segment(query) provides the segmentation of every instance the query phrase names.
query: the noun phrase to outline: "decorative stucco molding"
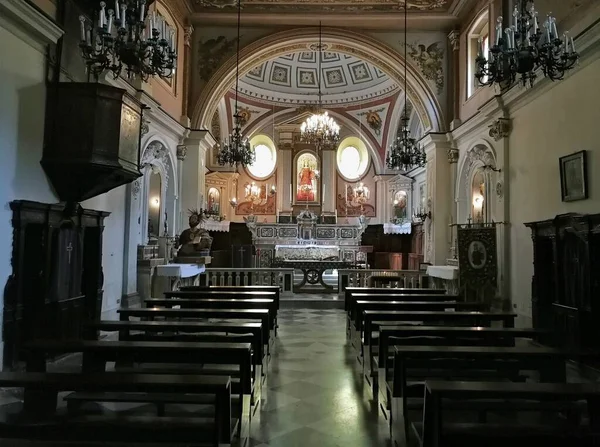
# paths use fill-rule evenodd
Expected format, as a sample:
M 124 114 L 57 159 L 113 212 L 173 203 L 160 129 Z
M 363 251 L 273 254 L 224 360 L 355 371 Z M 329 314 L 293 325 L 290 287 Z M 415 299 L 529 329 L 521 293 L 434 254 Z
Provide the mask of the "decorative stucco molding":
M 451 148 L 447 150 L 448 162 L 451 164 L 455 164 L 458 162 L 459 156 L 459 150 L 455 148 Z
M 59 38 L 63 35 L 64 31 L 50 19 L 26 1 L 22 0 L 2 0 L 0 3 L 0 25 L 8 29 L 26 40 L 38 49 L 44 48 L 45 45 L 57 42 Z
M 448 34 L 448 38 L 450 42 L 453 51 L 458 51 L 460 48 L 460 32 L 457 30 L 453 30 Z
M 187 153 L 187 146 L 183 145 L 178 145 L 177 148 L 177 159 L 181 161 L 185 160 Z
M 511 125 L 510 120 L 504 118 L 500 118 L 495 120 L 492 124 L 488 126 L 490 130 L 489 131 L 489 136 L 493 138 L 495 141 L 499 141 L 504 138 L 507 138 L 510 134 L 511 129 Z
M 184 45 L 188 47 L 191 47 L 191 41 L 194 29 L 193 25 L 188 25 L 184 27 Z
M 168 149 L 160 142 L 155 140 L 148 144 L 143 153 L 140 164 L 142 168 L 149 167 L 159 170 L 163 177 L 162 185 L 165 189 L 168 183 L 170 168 L 170 159 L 168 153 Z

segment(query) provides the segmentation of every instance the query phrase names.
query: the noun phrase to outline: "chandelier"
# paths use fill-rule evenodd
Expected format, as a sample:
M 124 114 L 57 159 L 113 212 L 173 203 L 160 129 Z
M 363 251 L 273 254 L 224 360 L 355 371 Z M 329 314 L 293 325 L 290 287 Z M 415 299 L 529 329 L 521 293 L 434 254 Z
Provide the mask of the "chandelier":
M 234 128 L 232 132 L 228 137 L 220 149 L 217 155 L 217 160 L 219 165 L 223 166 L 227 164 L 238 167 L 238 165 L 245 167 L 251 165 L 255 162 L 255 153 L 248 140 L 242 134 L 241 130 L 240 117 L 238 109 L 239 70 L 239 55 L 240 37 L 241 15 L 241 0 L 238 0 L 237 31 L 236 68 L 235 103 L 235 112 L 233 116 L 234 120 Z
M 479 41 L 478 52 L 476 59 L 477 70 L 475 76 L 481 85 L 488 85 L 499 84 L 503 90 L 508 88 L 516 82 L 518 77 L 523 86 L 532 86 L 537 76 L 536 71 L 541 68 L 544 76 L 554 81 L 563 79 L 566 72 L 574 67 L 579 58 L 573 38 L 569 38 L 566 32 L 560 37 L 557 29 L 555 16 L 548 15 L 541 29 L 538 20 L 538 13 L 532 0 L 519 0 L 514 9 L 512 24 L 505 29 L 503 35 L 503 18 L 498 16 L 496 28 L 495 44 L 490 48 L 487 57 L 484 53 L 481 37 Z
M 84 15 L 80 16 L 80 49 L 89 71 L 96 79 L 103 71 L 110 70 L 116 79 L 124 69 L 128 78 L 137 77 L 146 82 L 151 76 L 157 75 L 163 78 L 171 78 L 175 72 L 176 62 L 176 51 L 175 30 L 170 27 L 162 17 L 153 12 L 151 16 L 147 15 L 146 0 L 115 0 L 113 9 L 108 9 L 105 1 L 100 2 L 96 21 L 90 23 Z
M 310 116 L 301 126 L 301 139 L 306 142 L 315 145 L 317 150 L 323 148 L 332 148 L 336 146 L 339 141 L 340 126 L 335 121 L 328 113 L 323 111 L 322 104 L 321 77 L 321 62 L 323 46 L 322 41 L 322 29 L 320 21 L 319 26 L 319 43 L 316 49 L 318 50 L 318 63 L 317 67 L 318 85 L 318 107 L 317 112 Z
M 415 139 L 411 137 L 409 127 L 407 88 L 407 8 L 405 1 L 404 8 L 404 103 L 404 110 L 401 119 L 401 128 L 397 135 L 396 139 L 392 142 L 386 157 L 386 164 L 389 169 L 399 170 L 405 172 L 411 169 L 424 166 L 426 159 L 425 153 Z

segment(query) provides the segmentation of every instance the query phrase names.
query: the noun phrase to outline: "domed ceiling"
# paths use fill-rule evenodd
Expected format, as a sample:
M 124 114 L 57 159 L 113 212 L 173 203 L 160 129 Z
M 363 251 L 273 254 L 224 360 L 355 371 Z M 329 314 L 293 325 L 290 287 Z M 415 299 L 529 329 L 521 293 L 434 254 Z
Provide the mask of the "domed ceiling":
M 316 103 L 318 99 L 318 52 L 307 51 L 285 55 L 266 62 L 254 68 L 240 79 L 239 92 L 243 95 L 261 101 L 290 104 L 299 104 Z M 399 92 L 399 85 L 386 74 L 370 63 L 352 56 L 335 52 L 323 51 L 321 63 L 321 89 L 323 96 L 322 100 L 324 104 L 345 104 L 389 96 Z

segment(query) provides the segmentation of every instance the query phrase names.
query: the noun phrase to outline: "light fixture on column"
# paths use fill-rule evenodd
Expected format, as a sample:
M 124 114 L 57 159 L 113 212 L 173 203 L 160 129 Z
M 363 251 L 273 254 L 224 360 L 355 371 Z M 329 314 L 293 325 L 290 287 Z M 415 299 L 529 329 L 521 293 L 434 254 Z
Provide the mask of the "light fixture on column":
M 404 6 L 404 108 L 402 116 L 400 119 L 401 123 L 400 131 L 396 138 L 391 145 L 386 157 L 386 164 L 388 168 L 405 172 L 411 169 L 424 166 L 426 159 L 425 153 L 415 139 L 411 137 L 409 127 L 408 105 L 407 88 L 407 6 L 405 1 Z
M 238 105 L 239 75 L 239 57 L 240 37 L 241 15 L 241 0 L 238 0 L 237 29 L 236 71 L 235 98 L 234 127 L 232 132 L 222 145 L 217 155 L 218 164 L 222 166 L 228 164 L 237 168 L 240 165 L 244 167 L 254 164 L 255 158 L 255 153 L 248 140 L 242 135 Z
M 537 13 L 533 0 L 518 0 L 514 8 L 512 22 L 503 30 L 503 17 L 497 17 L 495 43 L 489 50 L 488 55 L 484 54 L 482 39 L 479 39 L 478 52 L 476 59 L 477 70 L 475 76 L 481 85 L 489 85 L 498 84 L 503 89 L 509 88 L 518 80 L 525 86 L 532 86 L 537 76 L 536 71 L 541 68 L 544 76 L 554 81 L 563 79 L 566 72 L 574 67 L 579 58 L 573 38 L 569 38 L 566 32 L 560 37 L 557 29 L 556 18 L 550 13 L 540 28 Z
M 157 17 L 156 12 L 148 16 L 147 0 L 115 0 L 114 9 L 108 8 L 106 2 L 100 1 L 98 10 L 94 12 L 94 20 L 90 23 L 84 15 L 80 16 L 80 50 L 89 72 L 97 78 L 103 71 L 110 70 L 116 79 L 124 69 L 129 78 L 139 78 L 145 81 L 156 75 L 163 78 L 171 78 L 175 72 L 177 43 L 175 37 L 175 30 L 169 26 L 162 17 Z
M 320 21 L 319 26 L 319 45 L 314 49 L 318 50 L 317 74 L 318 80 L 318 110 L 303 122 L 301 126 L 301 139 L 307 143 L 314 144 L 317 150 L 324 148 L 332 148 L 336 146 L 339 141 L 340 126 L 335 121 L 326 111 L 323 111 L 322 102 L 321 79 L 321 61 L 323 48 L 322 39 L 322 28 Z
M 370 197 L 370 189 L 361 182 L 358 186 L 354 188 L 354 193 L 355 201 L 360 204 L 361 214 L 364 213 L 364 206 L 368 201 Z
M 426 211 L 421 208 L 413 212 L 413 219 L 416 220 L 423 222 L 424 221 L 428 218 L 431 219 L 431 211 Z

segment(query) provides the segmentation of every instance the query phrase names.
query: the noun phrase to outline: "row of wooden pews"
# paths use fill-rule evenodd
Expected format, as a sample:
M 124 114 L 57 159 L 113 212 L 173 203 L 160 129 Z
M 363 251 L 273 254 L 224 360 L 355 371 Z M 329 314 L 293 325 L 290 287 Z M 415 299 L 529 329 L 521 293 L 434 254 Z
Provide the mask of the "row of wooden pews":
M 599 406 L 600 386 L 596 384 L 568 383 L 566 365 L 571 353 L 545 345 L 553 342 L 551 333 L 535 329 L 514 327 L 515 313 L 486 311 L 479 303 L 469 303 L 439 290 L 425 289 L 347 288 L 345 299 L 347 318 L 347 338 L 355 348 L 365 379 L 369 384 L 383 416 L 389 421 L 391 437 L 397 446 L 450 447 L 525 445 L 530 446 L 600 446 Z
M 270 286 L 187 287 L 180 291 L 167 293 L 164 298 L 146 300 L 141 308 L 119 309 L 119 321 L 95 321 L 86 325 L 79 340 L 35 340 L 24 345 L 22 354 L 26 372 L 0 372 L 0 387 L 23 389 L 23 404 L 0 407 L 0 440 L 15 439 L 57 442 L 107 442 L 145 444 L 226 446 L 238 441 L 242 446 L 247 438 L 252 417 L 263 398 L 261 391 L 267 380 L 270 354 L 277 331 L 277 315 L 279 307 L 279 288 Z M 67 354 L 80 354 L 81 362 L 77 372 L 51 372 L 47 359 Z M 132 410 L 107 412 L 107 408 L 122 408 L 126 405 Z

